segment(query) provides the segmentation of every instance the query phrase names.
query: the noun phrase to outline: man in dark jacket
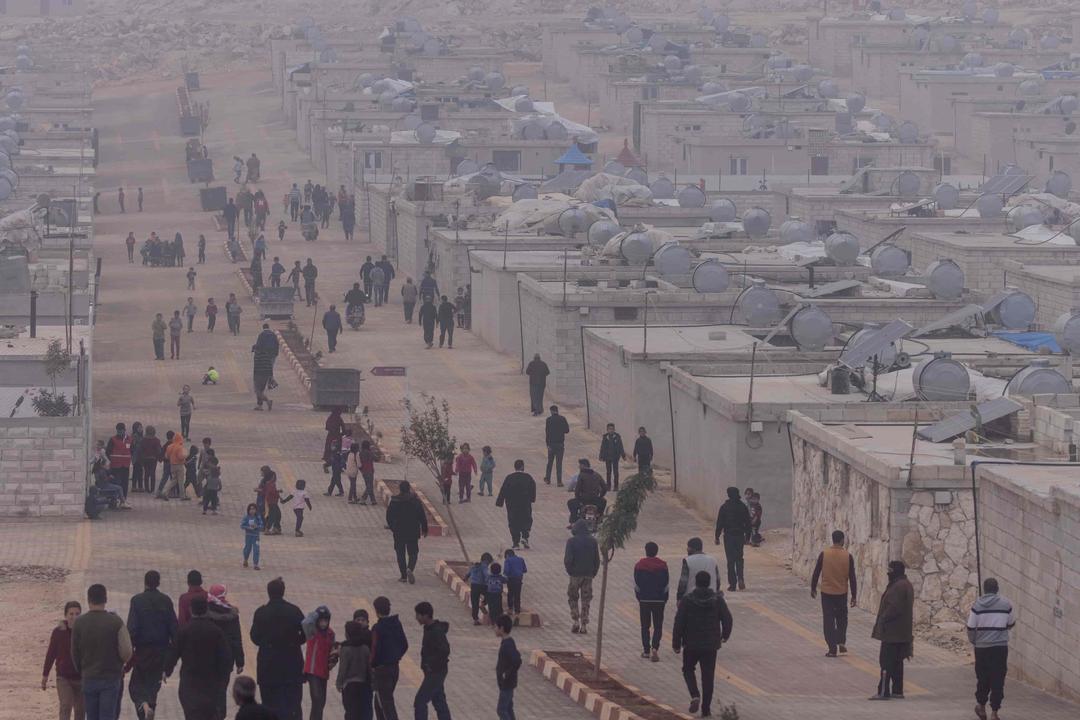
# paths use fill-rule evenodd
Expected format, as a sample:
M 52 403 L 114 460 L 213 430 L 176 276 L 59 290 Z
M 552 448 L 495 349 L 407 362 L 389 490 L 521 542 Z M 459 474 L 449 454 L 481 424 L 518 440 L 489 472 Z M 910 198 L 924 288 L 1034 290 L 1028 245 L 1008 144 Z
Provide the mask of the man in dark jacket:
M 454 322 L 455 308 L 446 295 L 443 295 L 437 310 L 437 316 L 440 330 L 439 337 L 439 347 L 442 348 L 446 340 L 450 350 L 453 346 L 453 336 L 455 324 Z
M 372 674 L 372 689 L 374 696 L 375 713 L 378 720 L 398 720 L 394 698 L 394 693 L 399 677 L 399 663 L 408 650 L 409 644 L 401 623 L 397 615 L 391 615 L 391 604 L 388 598 L 381 596 L 374 599 L 373 606 L 378 620 L 372 628 L 371 656 Z
M 429 704 L 434 708 L 438 720 L 451 720 L 451 715 L 446 699 L 444 687 L 448 672 L 450 649 L 447 634 L 450 626 L 447 622 L 433 619 L 433 606 L 427 602 L 419 602 L 414 609 L 417 622 L 423 627 L 423 635 L 420 666 L 423 673 L 423 679 L 414 699 L 414 720 L 425 720 L 428 716 L 427 708 Z
M 550 414 L 545 423 L 545 440 L 547 448 L 547 462 L 544 481 L 547 485 L 551 483 L 552 465 L 556 465 L 557 486 L 563 486 L 562 478 L 563 460 L 565 448 L 565 438 L 570 430 L 568 423 L 564 416 L 559 415 L 559 407 L 553 404 L 550 408 Z
M 228 603 L 226 586 L 218 584 L 211 586 L 208 595 L 208 605 L 207 616 L 221 629 L 229 643 L 233 663 L 237 676 L 242 675 L 245 667 L 245 658 L 240 620 L 238 608 Z M 223 685 L 218 691 L 216 699 L 218 718 L 224 717 L 227 712 L 227 686 Z
M 639 473 L 643 473 L 651 470 L 653 455 L 653 445 L 651 440 L 647 435 L 645 427 L 639 427 L 633 450 L 633 457 L 638 462 Z
M 440 295 L 437 282 L 432 275 L 430 271 L 425 271 L 422 279 L 419 284 L 419 289 L 420 295 L 423 300 L 431 300 L 432 302 Z
M 409 481 L 402 481 L 399 486 L 399 494 L 391 497 L 386 510 L 386 524 L 393 534 L 394 544 L 400 576 L 399 581 L 415 584 L 414 572 L 417 561 L 419 548 L 418 543 L 420 536 L 427 537 L 428 527 L 425 509 L 419 499 L 411 490 Z
M 728 498 L 719 509 L 715 529 L 715 543 L 719 545 L 722 534 L 727 564 L 728 591 L 745 590 L 743 549 L 751 534 L 751 520 L 748 508 L 741 500 L 738 488 L 730 486 L 727 490 Z
M 235 239 L 236 226 L 239 210 L 236 205 L 233 198 L 230 198 L 223 210 L 223 214 L 227 224 L 227 235 L 229 240 Z
M 600 569 L 600 555 L 597 541 L 589 532 L 587 523 L 582 519 L 573 524 L 572 537 L 567 540 L 564 553 L 564 566 L 569 578 L 567 594 L 572 620 L 572 633 L 586 634 L 591 600 L 593 596 L 592 581 Z
M 602 496 L 606 495 L 607 487 L 602 478 L 591 467 L 590 462 L 586 459 L 580 459 L 578 478 L 574 491 L 574 496 L 566 503 L 570 514 L 568 529 L 574 524 L 584 506 L 589 505 L 596 507 L 598 515 L 602 515 L 606 507 L 606 499 Z
M 178 695 L 186 720 L 215 720 L 217 716 L 219 695 L 227 686 L 233 660 L 228 640 L 222 630 L 207 614 L 207 601 L 205 597 L 197 597 L 191 602 L 192 620 L 178 632 L 176 642 L 170 653 L 165 676 L 170 676 L 179 661 L 181 665 Z
M 336 306 L 332 304 L 324 315 L 322 323 L 327 335 L 328 352 L 333 353 L 336 349 L 337 337 L 343 328 L 341 316 L 336 310 Z
M 373 300 L 374 299 L 372 282 L 371 279 L 371 272 L 375 266 L 370 255 L 365 257 L 365 261 L 360 268 L 360 273 L 365 294 Z
M 614 423 L 608 423 L 605 434 L 603 435 L 599 452 L 599 459 L 605 463 L 605 477 L 608 490 L 618 490 L 619 480 L 619 461 L 625 459 L 626 455 L 621 435 L 616 431 Z
M 177 631 L 177 618 L 171 598 L 158 590 L 161 575 L 153 569 L 144 575 L 144 591 L 132 597 L 130 604 L 127 625 L 134 652 L 134 657 L 128 690 L 139 720 L 152 716 L 157 704 L 157 697 L 165 670 L 168 653 L 175 640 Z
M 546 386 L 546 380 L 551 371 L 543 360 L 538 352 L 527 366 L 525 372 L 529 379 L 530 403 L 533 416 L 539 416 L 542 412 L 543 398 Z
M 302 269 L 301 273 L 304 281 L 304 289 L 306 306 L 310 306 L 316 303 L 316 293 L 315 289 L 318 273 L 318 269 L 313 263 L 311 258 L 307 258 L 306 263 Z
M 506 506 L 508 523 L 513 549 L 519 549 L 521 542 L 528 550 L 532 521 L 532 506 L 536 499 L 536 485 L 533 477 L 524 471 L 524 461 L 519 459 L 514 461 L 514 472 L 505 477 L 496 500 L 496 507 Z
M 695 588 L 679 602 L 673 628 L 672 648 L 676 654 L 683 652 L 682 672 L 691 698 L 689 713 L 694 715 L 700 708 L 702 717 L 710 716 L 717 653 L 723 642 L 729 640 L 734 621 L 722 595 L 709 588 L 711 578 L 708 572 L 702 571 L 695 576 Z M 701 666 L 701 692 L 699 693 L 695 672 L 697 664 Z
M 516 720 L 513 705 L 513 695 L 518 683 L 518 675 L 522 662 L 521 655 L 514 640 L 510 636 L 513 626 L 513 619 L 508 615 L 504 614 L 495 619 L 496 635 L 501 641 L 497 659 L 496 670 L 497 685 L 499 692 L 497 711 L 498 720 Z
M 635 595 L 639 604 L 639 616 L 643 653 L 642 658 L 650 658 L 652 662 L 659 662 L 658 650 L 661 642 L 665 608 L 669 595 L 669 572 L 667 563 L 658 557 L 658 546 L 654 541 L 645 544 L 645 556 L 638 561 L 634 568 L 634 583 Z M 650 642 L 650 624 L 652 629 Z
M 279 343 L 276 335 L 270 328 L 268 324 L 264 324 L 263 329 L 257 338 L 256 342 L 252 347 L 253 357 L 253 379 L 257 403 L 256 410 L 261 410 L 265 400 L 268 410 L 272 410 L 272 401 L 265 393 L 266 388 L 273 375 L 273 369 L 279 350 Z
M 881 597 L 872 636 L 881 643 L 879 654 L 880 678 L 876 694 L 869 700 L 887 700 L 891 698 L 903 698 L 903 661 L 912 656 L 914 591 L 911 583 L 906 577 L 906 569 L 903 561 L 890 561 L 887 575 L 888 583 Z
M 435 325 L 438 318 L 438 310 L 430 297 L 424 296 L 422 305 L 418 312 L 417 318 L 418 324 L 422 327 L 423 338 L 427 348 L 430 349 L 433 347 Z
M 383 271 L 383 278 L 382 287 L 376 289 L 377 293 L 381 289 L 381 301 L 384 305 L 388 303 L 389 293 L 393 278 L 395 277 L 395 271 L 393 265 L 386 255 L 382 255 L 380 260 L 375 263 L 375 266 L 379 268 Z
M 257 680 L 264 705 L 279 716 L 279 720 L 302 720 L 301 709 L 303 678 L 303 661 L 302 648 L 307 641 L 301 624 L 304 616 L 300 609 L 284 599 L 285 583 L 281 578 L 276 578 L 267 584 L 268 602 L 255 611 L 250 632 L 251 641 L 258 647 L 257 664 Z

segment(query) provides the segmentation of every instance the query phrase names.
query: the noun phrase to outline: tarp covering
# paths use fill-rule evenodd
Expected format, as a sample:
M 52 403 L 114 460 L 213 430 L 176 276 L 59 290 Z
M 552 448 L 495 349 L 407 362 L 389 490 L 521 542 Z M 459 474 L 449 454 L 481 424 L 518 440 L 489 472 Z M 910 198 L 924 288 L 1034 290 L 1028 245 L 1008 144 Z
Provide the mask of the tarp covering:
M 639 184 L 631 179 L 605 173 L 599 173 L 584 181 L 574 193 L 574 197 L 582 201 L 593 202 L 604 200 L 613 200 L 618 206 L 650 206 L 652 201 L 652 191 L 647 187 Z
M 567 199 L 541 198 L 533 200 L 520 200 L 515 202 L 495 219 L 492 225 L 493 228 L 514 233 L 526 233 L 542 230 L 547 223 L 569 208 L 577 208 L 586 214 L 589 224 L 601 220 L 616 220 L 611 212 L 598 206 Z
M 643 230 L 638 227 L 617 234 L 608 240 L 600 254 L 609 257 L 621 257 L 621 245 L 624 238 L 628 235 L 635 233 L 641 233 L 651 244 L 651 252 L 655 253 L 663 245 L 674 242 L 674 237 L 667 232 L 653 228 L 647 227 Z
M 1046 347 L 1051 353 L 1060 353 L 1061 351 L 1053 333 L 1041 332 L 992 332 L 994 336 L 1010 343 L 1034 352 L 1037 352 Z

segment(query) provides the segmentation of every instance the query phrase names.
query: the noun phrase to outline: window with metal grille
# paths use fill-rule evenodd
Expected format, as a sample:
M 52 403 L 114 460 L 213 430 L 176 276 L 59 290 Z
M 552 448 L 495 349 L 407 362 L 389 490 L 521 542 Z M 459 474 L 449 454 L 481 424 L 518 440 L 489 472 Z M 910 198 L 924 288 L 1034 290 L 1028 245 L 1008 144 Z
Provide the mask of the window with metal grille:
M 520 170 L 521 160 L 521 152 L 514 150 L 492 150 L 492 162 L 499 171 L 516 172 Z
M 638 314 L 638 309 L 635 307 L 616 307 L 614 310 L 614 319 L 617 321 L 633 321 L 637 320 Z

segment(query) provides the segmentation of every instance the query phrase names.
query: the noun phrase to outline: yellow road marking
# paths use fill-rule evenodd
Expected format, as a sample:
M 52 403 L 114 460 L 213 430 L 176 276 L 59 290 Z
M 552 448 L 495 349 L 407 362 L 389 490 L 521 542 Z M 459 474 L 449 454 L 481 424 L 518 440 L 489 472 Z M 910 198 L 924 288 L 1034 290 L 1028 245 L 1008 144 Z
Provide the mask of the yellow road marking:
M 423 679 L 423 674 L 416 662 L 407 655 L 400 660 L 399 667 L 401 672 L 410 684 L 419 686 Z M 367 598 L 361 597 L 353 597 L 354 609 L 363 609 L 368 610 L 370 625 L 374 625 L 377 618 L 375 611 L 371 603 Z
M 811 642 L 820 645 L 822 641 L 821 637 L 815 632 L 805 627 L 783 614 L 755 601 L 747 601 L 739 604 L 769 619 L 778 625 Z M 880 678 L 880 670 L 877 665 L 853 655 L 849 654 L 840 658 L 853 667 L 875 678 Z M 905 694 L 914 695 L 920 695 L 929 694 L 929 691 L 916 684 L 905 680 Z
M 768 692 L 748 681 L 740 677 L 725 666 L 717 663 L 715 667 L 715 674 L 723 681 L 737 688 L 748 695 L 755 696 L 768 696 L 773 694 Z M 620 603 L 615 605 L 618 612 L 625 617 L 632 620 L 639 620 L 639 616 L 630 605 Z

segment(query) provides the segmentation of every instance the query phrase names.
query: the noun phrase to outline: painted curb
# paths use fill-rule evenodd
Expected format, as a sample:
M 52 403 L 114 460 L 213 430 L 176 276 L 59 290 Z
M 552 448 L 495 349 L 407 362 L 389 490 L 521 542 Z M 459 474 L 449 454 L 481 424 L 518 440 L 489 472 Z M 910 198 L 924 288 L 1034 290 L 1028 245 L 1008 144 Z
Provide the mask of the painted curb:
M 438 560 L 436 566 L 436 573 L 443 582 L 455 593 L 466 608 L 471 612 L 471 588 L 450 566 L 445 560 Z M 542 625 L 540 615 L 532 611 L 524 610 L 518 617 L 517 627 L 525 627 L 536 628 Z M 481 624 L 491 625 L 491 620 L 485 609 L 482 606 L 480 610 Z
M 280 349 L 286 357 L 296 373 L 302 385 L 306 388 L 310 390 L 312 382 L 311 378 L 296 357 L 285 340 L 280 331 L 275 329 L 274 332 L 278 339 Z
M 428 532 L 428 537 L 448 537 L 453 535 L 449 526 L 422 491 L 413 484 L 413 491 L 421 501 L 430 517 Z M 383 503 L 387 505 L 394 493 L 383 480 L 376 479 L 376 489 L 380 496 Z
M 605 699 L 587 686 L 577 680 L 543 650 L 533 650 L 529 663 L 540 672 L 542 676 L 576 703 L 591 713 L 600 720 L 642 720 L 641 716 L 628 710 L 613 702 Z M 627 683 L 620 677 L 604 668 L 606 674 L 625 688 L 637 694 L 644 700 L 685 720 L 693 720 L 692 716 L 683 713 L 641 691 L 641 689 Z M 584 658 L 591 660 L 591 655 L 582 652 Z

